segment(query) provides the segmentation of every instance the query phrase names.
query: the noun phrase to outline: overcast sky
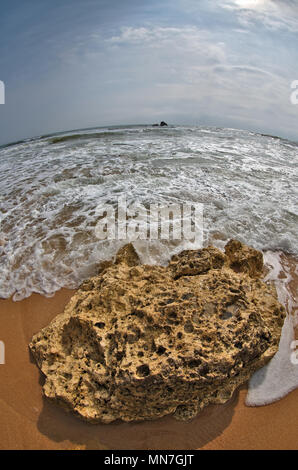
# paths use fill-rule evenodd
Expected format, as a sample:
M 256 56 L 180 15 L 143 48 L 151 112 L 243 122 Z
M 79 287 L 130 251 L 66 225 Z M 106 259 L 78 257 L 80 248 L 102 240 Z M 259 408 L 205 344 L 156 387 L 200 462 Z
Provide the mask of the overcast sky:
M 291 82 L 298 79 L 298 0 L 66 0 L 0 0 L 0 78 L 6 85 L 6 104 L 0 104 L 0 144 L 62 130 L 118 124 L 152 123 L 164 120 L 172 124 L 210 125 L 240 128 L 278 135 L 298 140 L 298 105 L 290 104 Z

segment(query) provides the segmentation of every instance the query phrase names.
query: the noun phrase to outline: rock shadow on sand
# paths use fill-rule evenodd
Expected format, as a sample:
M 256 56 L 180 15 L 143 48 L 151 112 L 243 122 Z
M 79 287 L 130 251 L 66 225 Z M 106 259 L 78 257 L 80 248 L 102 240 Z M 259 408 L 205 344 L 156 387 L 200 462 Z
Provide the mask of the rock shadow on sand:
M 89 424 L 66 412 L 44 398 L 43 407 L 37 423 L 39 431 L 53 441 L 58 443 L 67 442 L 64 449 L 102 450 L 193 450 L 202 448 L 222 434 L 232 421 L 234 411 L 239 399 L 239 388 L 229 401 L 221 405 L 210 405 L 204 409 L 191 421 L 178 421 L 171 416 L 149 421 L 143 421 L 127 423 L 120 421 L 109 424 Z

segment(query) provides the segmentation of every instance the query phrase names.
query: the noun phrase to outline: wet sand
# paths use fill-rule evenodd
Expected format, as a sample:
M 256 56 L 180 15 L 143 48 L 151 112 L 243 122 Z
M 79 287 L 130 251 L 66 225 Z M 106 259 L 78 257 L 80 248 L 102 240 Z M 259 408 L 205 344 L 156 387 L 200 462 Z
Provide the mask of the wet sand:
M 153 450 L 170 449 L 298 449 L 298 389 L 292 392 L 281 400 L 270 405 L 254 408 L 245 406 L 246 386 L 237 391 L 227 404 L 219 406 L 210 406 L 189 423 L 179 422 L 171 417 L 166 417 L 152 422 L 132 423 L 118 423 L 107 425 L 91 425 L 83 422 L 43 399 L 41 390 L 42 378 L 37 367 L 29 353 L 28 344 L 34 334 L 49 323 L 64 308 L 74 291 L 63 289 L 50 299 L 36 294 L 20 302 L 10 300 L 0 300 L 0 340 L 5 343 L 5 364 L 0 366 L 0 449 L 149 449 Z M 298 276 L 295 272 L 296 260 L 288 258 L 284 260 L 290 268 L 293 279 L 289 284 L 292 295 L 297 296 Z M 298 330 L 295 336 L 298 340 Z

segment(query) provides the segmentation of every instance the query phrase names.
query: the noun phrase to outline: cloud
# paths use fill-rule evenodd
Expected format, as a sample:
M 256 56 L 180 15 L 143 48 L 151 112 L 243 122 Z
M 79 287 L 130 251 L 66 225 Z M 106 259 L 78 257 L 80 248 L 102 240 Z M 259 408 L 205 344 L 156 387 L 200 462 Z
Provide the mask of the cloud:
M 148 47 L 158 49 L 168 48 L 168 56 L 175 54 L 175 56 L 186 51 L 205 59 L 208 63 L 209 60 L 216 62 L 223 60 L 225 56 L 225 47 L 224 42 L 211 40 L 211 36 L 209 32 L 193 26 L 175 27 L 167 27 L 153 26 L 151 27 L 141 27 L 137 28 L 131 27 L 125 27 L 121 28 L 121 33 L 117 36 L 106 39 L 106 43 L 118 45 L 133 45 L 141 48 Z
M 248 128 L 252 130 L 289 136 L 297 136 L 297 106 L 290 105 L 290 84 L 295 78 L 295 51 L 284 38 L 283 31 L 276 34 L 277 41 L 272 42 L 272 35 L 263 27 L 253 28 L 250 23 L 242 28 L 230 13 L 231 8 L 243 18 L 254 11 L 252 6 L 244 8 L 235 0 L 224 0 L 225 12 L 218 8 L 218 2 L 212 3 L 211 14 L 200 26 L 178 22 L 170 24 L 155 22 L 125 22 L 107 30 L 97 27 L 74 33 L 69 44 L 53 39 L 49 46 L 53 48 L 56 62 L 47 73 L 32 80 L 26 80 L 18 90 L 8 87 L 8 103 L 0 112 L 5 110 L 5 119 L 2 131 L 7 140 L 12 132 L 18 132 L 23 137 L 73 128 L 125 123 L 147 123 L 165 120 L 173 123 L 196 124 Z M 264 3 L 255 8 L 258 18 L 264 16 Z M 213 9 L 217 5 L 217 15 L 224 17 L 221 24 Z
M 298 4 L 296 0 L 224 0 L 218 4 L 224 8 L 235 11 L 241 24 L 246 27 L 257 22 L 262 22 L 267 29 L 275 30 L 284 29 L 293 32 L 298 32 Z
M 141 103 L 148 116 L 167 116 L 171 119 L 175 118 L 179 121 L 206 122 L 213 124 L 264 129 L 278 134 L 277 126 L 284 133 L 295 132 L 297 114 L 295 109 L 289 105 L 290 83 L 287 70 L 273 62 L 265 49 L 261 53 L 257 46 L 259 40 L 250 31 L 242 44 L 234 39 L 231 44 L 229 32 L 225 35 L 193 26 L 175 27 L 147 26 L 139 27 L 121 27 L 118 34 L 106 38 L 107 52 L 110 60 L 117 57 L 119 69 L 115 76 L 122 79 L 123 93 L 130 102 L 133 108 L 137 103 Z M 134 93 L 125 86 L 129 77 L 134 83 Z M 121 97 L 121 103 L 125 103 L 125 98 Z

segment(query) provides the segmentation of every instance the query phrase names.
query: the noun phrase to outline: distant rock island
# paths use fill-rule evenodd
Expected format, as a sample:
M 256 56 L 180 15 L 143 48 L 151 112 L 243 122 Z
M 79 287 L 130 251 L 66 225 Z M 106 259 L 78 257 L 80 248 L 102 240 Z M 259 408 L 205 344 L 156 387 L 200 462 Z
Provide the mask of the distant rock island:
M 161 127 L 168 126 L 168 125 L 165 121 L 161 121 L 159 125 L 158 123 L 151 125 L 154 127 Z
M 211 246 L 205 249 L 184 251 L 172 257 L 167 267 L 154 265 L 142 265 L 132 245 L 126 245 L 118 252 L 115 261 L 102 262 L 98 275 L 85 281 L 67 305 L 64 312 L 56 317 L 53 322 L 34 336 L 29 348 L 45 378 L 43 389 L 45 396 L 90 423 L 108 423 L 120 419 L 124 421 L 155 419 L 173 413 L 177 419 L 188 420 L 209 404 L 226 403 L 239 385 L 247 381 L 256 370 L 266 364 L 277 351 L 285 313 L 284 307 L 278 302 L 275 287 L 261 281 L 263 258 L 261 253 L 232 239 L 225 247 L 225 252 Z

